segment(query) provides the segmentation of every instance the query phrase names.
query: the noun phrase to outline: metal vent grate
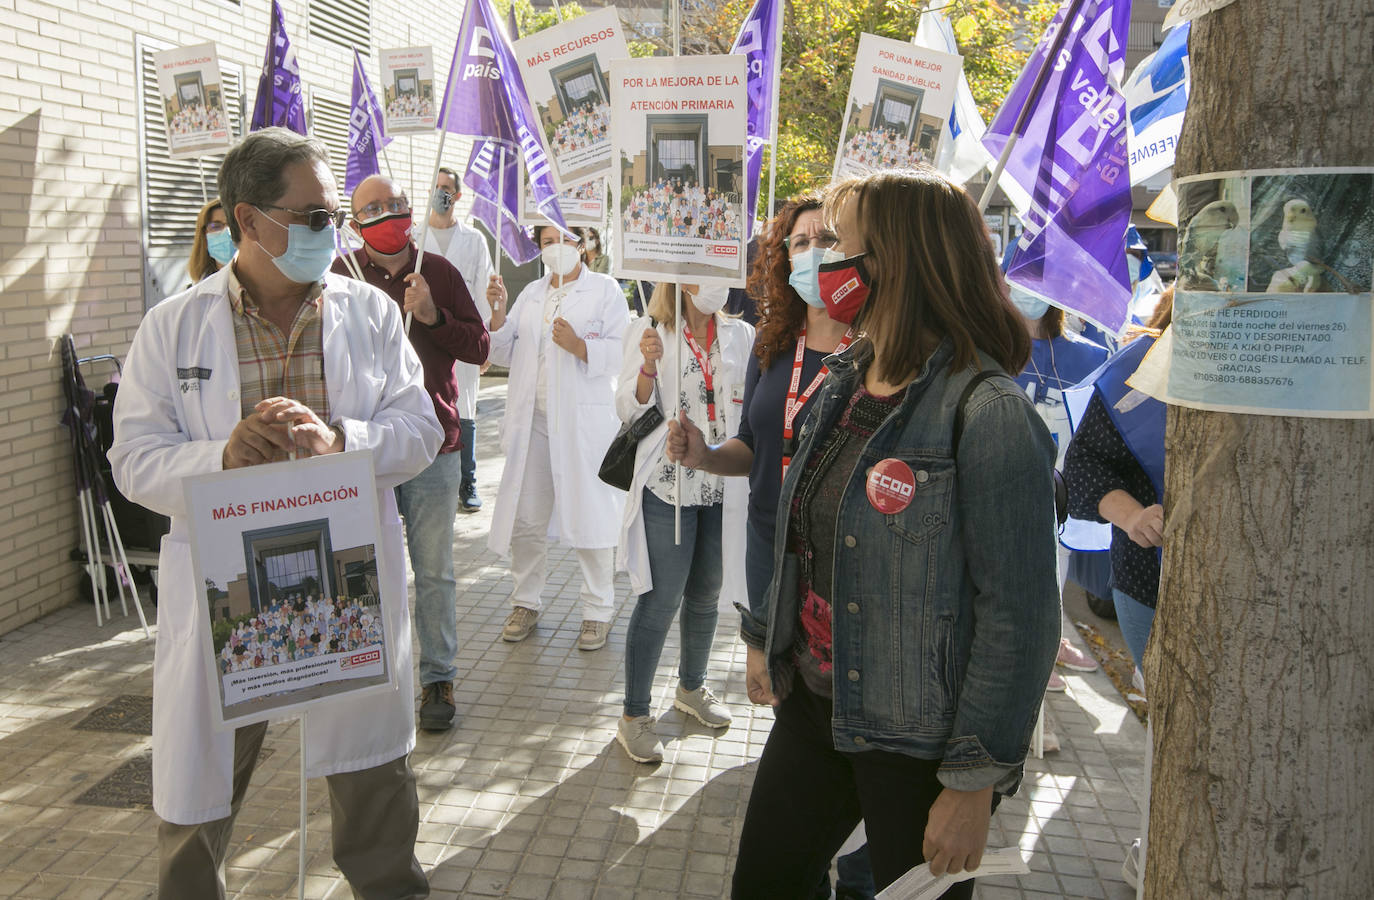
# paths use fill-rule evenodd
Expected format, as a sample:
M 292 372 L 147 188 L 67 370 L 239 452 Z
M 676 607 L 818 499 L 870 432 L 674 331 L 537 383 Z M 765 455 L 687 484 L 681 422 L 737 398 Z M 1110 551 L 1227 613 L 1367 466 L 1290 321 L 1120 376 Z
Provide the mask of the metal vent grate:
M 351 49 L 355 48 L 364 55 L 368 55 L 370 50 L 370 0 L 311 0 L 309 7 L 309 34 Z
M 343 189 L 347 162 L 350 107 L 348 103 L 328 96 L 319 91 L 311 90 L 311 105 L 310 128 L 312 135 L 324 143 L 329 151 L 330 168 L 335 177 L 339 190 Z M 347 206 L 347 198 L 340 195 L 340 201 Z

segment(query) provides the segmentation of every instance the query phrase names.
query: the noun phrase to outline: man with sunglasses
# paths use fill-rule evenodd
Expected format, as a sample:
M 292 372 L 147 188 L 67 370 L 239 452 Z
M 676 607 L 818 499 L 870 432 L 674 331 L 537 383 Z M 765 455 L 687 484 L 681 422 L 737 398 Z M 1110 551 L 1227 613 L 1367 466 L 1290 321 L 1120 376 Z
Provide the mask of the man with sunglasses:
M 441 255 L 425 252 L 417 273 L 418 249 L 410 236 L 413 212 L 401 186 L 386 176 L 374 175 L 363 180 L 353 191 L 351 228 L 365 243 L 352 260 L 366 281 L 389 295 L 403 313 L 414 316 L 408 337 L 423 367 L 425 386 L 445 435 L 437 457 L 423 472 L 400 486 L 397 492 L 415 584 L 415 617 L 420 649 L 420 727 L 428 732 L 451 729 L 456 711 L 453 696 L 457 643 L 456 582 L 453 571 L 454 522 L 462 479 L 461 461 L 462 435 L 455 361 L 480 364 L 487 358 L 490 338 L 460 272 Z M 333 265 L 335 273 L 348 274 L 346 262 L 340 258 Z
M 368 285 L 328 274 L 341 213 L 324 145 L 281 128 L 267 128 L 249 135 L 227 154 L 219 174 L 220 193 L 238 253 L 227 267 L 150 310 L 134 335 L 114 412 L 115 437 L 109 456 L 117 486 L 133 501 L 172 517 L 172 530 L 162 543 L 160 620 L 154 661 L 153 804 L 159 816 L 159 897 L 224 897 L 223 866 L 232 828 L 266 735 L 265 721 L 221 732 L 210 714 L 219 698 L 201 654 L 208 622 L 194 611 L 205 595 L 194 583 L 182 481 L 187 476 L 289 459 L 290 454 L 318 455 L 364 449 L 372 451 L 382 532 L 380 571 L 392 573 L 380 591 L 384 623 L 400 689 L 316 705 L 306 719 L 307 775 L 326 777 L 331 799 L 333 857 L 359 898 L 427 897 L 427 880 L 413 852 L 418 828 L 418 796 L 408 756 L 416 741 L 411 707 L 411 637 L 393 488 L 428 467 L 444 436 L 424 386 L 420 363 L 402 336 L 402 315 L 384 295 Z

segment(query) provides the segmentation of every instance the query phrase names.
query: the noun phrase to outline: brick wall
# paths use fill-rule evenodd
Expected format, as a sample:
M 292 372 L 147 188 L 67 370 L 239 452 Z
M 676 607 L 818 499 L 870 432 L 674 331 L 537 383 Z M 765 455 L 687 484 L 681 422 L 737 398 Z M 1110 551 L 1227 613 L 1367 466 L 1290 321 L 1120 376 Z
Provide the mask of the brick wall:
M 123 359 L 149 298 L 145 297 L 140 168 L 137 38 L 172 47 L 215 40 L 222 66 L 241 65 L 249 115 L 267 36 L 270 0 L 130 2 L 126 0 L 0 0 L 0 635 L 76 599 L 83 572 L 67 555 L 80 540 L 67 434 L 58 421 L 62 406 L 59 336 L 71 332 L 81 356 L 111 353 Z M 463 9 L 460 0 L 437 0 L 419 6 L 394 0 L 371 0 L 371 55 L 363 56 L 376 89 L 378 48 L 430 44 L 434 46 L 436 90 L 440 97 Z M 351 50 L 308 33 L 309 0 L 283 0 L 287 26 L 306 85 L 346 104 L 350 91 Z M 400 137 L 389 148 L 392 169 L 414 198 L 423 197 L 438 145 L 436 137 Z M 450 137 L 445 163 L 458 168 L 466 162 L 467 142 Z M 85 371 L 94 388 L 105 383 L 108 366 Z

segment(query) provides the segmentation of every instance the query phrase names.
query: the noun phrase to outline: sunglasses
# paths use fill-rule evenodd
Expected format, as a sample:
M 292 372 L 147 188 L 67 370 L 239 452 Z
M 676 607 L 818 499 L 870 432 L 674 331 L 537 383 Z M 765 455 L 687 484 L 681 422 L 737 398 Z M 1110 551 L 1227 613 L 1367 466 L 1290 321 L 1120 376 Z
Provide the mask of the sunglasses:
M 331 222 L 337 230 L 342 227 L 347 215 L 341 207 L 332 211 L 322 208 L 307 210 L 299 210 L 277 205 L 263 205 L 260 209 L 284 211 L 306 219 L 309 229 L 314 232 L 323 231 Z

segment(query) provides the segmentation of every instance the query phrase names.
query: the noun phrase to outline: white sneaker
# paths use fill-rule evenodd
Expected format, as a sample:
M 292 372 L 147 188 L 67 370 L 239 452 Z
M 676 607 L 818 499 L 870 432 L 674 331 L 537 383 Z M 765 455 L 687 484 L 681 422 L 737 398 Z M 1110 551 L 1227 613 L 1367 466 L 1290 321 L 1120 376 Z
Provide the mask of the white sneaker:
M 607 641 L 610 631 L 610 623 L 584 619 L 581 624 L 577 646 L 579 650 L 588 651 L 594 651 L 604 646 Z
M 518 642 L 524 640 L 534 631 L 539 615 L 538 611 L 524 607 L 515 606 L 503 624 L 502 638 L 508 642 Z
M 655 731 L 656 720 L 650 716 L 635 717 L 627 720 L 623 715 L 619 717 L 616 738 L 633 761 L 644 763 L 657 763 L 663 760 L 663 746 Z
M 679 682 L 677 689 L 673 707 L 690 715 L 707 727 L 716 728 L 725 728 L 731 723 L 732 717 L 727 707 L 717 699 L 708 687 L 703 686 L 694 691 L 686 691 Z

